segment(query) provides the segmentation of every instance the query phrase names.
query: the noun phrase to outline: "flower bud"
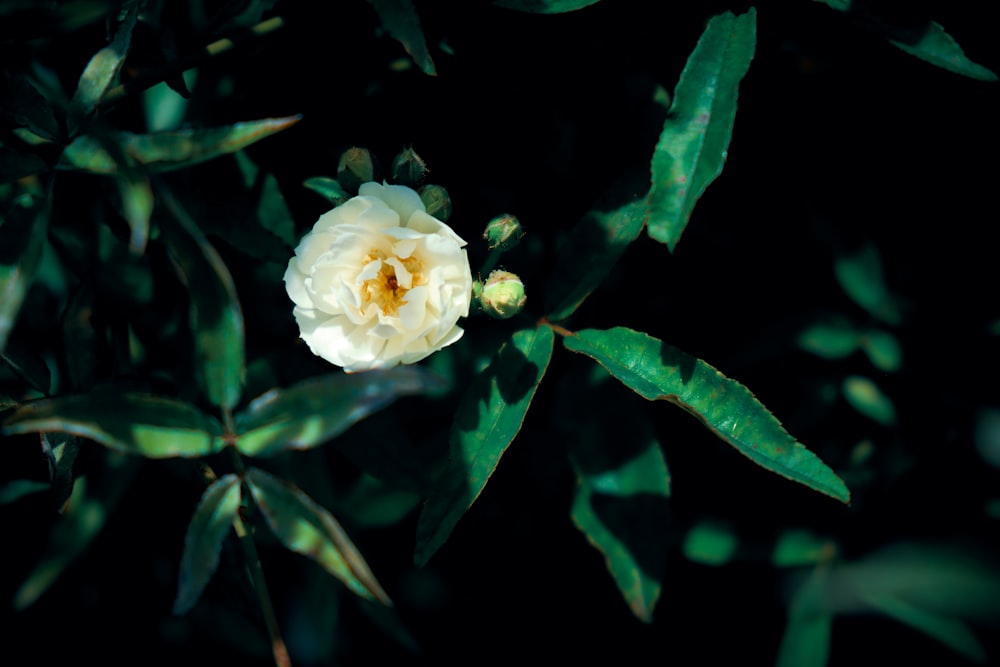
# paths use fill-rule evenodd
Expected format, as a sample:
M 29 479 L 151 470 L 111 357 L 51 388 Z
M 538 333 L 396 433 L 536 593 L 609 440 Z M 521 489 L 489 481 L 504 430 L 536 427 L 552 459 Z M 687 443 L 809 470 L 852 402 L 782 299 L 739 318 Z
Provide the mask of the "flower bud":
M 361 184 L 375 180 L 375 165 L 372 155 L 366 148 L 352 147 L 343 152 L 339 159 L 337 171 L 337 179 L 344 190 L 350 193 L 356 193 Z
M 509 250 L 517 245 L 523 235 L 521 225 L 517 217 L 510 214 L 503 214 L 495 217 L 487 224 L 483 237 L 488 243 L 490 250 L 498 249 L 502 251 Z
M 446 189 L 438 185 L 430 184 L 423 187 L 419 190 L 420 197 L 426 208 L 426 212 L 442 221 L 447 221 L 451 214 L 452 210 L 452 205 L 450 197 Z
M 526 298 L 524 286 L 520 278 L 515 274 L 500 270 L 494 270 L 490 274 L 479 295 L 479 302 L 484 311 L 492 317 L 499 319 L 507 319 L 521 312 L 526 302 Z
M 412 188 L 417 186 L 422 183 L 428 171 L 425 163 L 410 147 L 402 151 L 394 158 L 391 169 L 391 178 L 395 184 L 404 185 Z

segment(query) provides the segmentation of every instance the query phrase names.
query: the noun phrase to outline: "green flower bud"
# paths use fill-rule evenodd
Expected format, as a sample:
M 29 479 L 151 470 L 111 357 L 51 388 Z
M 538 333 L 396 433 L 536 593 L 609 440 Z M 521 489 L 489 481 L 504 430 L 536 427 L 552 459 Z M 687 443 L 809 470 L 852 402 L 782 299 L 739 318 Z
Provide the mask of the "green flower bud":
M 521 225 L 517 217 L 510 214 L 503 214 L 493 218 L 486 227 L 483 237 L 491 250 L 498 249 L 502 251 L 509 250 L 517 245 L 523 235 Z
M 366 148 L 352 147 L 343 152 L 339 158 L 337 172 L 337 180 L 347 193 L 356 193 L 361 184 L 375 180 L 376 165 L 371 154 Z
M 499 270 L 493 270 L 490 274 L 479 295 L 479 304 L 489 316 L 499 319 L 507 319 L 521 312 L 526 302 L 526 298 L 524 286 L 521 280 L 516 274 Z
M 426 212 L 442 221 L 447 221 L 452 212 L 452 205 L 450 196 L 446 190 L 442 186 L 431 184 L 422 187 L 419 191 L 420 197 L 426 208 Z
M 391 169 L 391 176 L 392 180 L 395 184 L 404 185 L 411 187 L 415 187 L 422 183 L 428 171 L 425 162 L 410 147 L 402 151 L 394 158 Z

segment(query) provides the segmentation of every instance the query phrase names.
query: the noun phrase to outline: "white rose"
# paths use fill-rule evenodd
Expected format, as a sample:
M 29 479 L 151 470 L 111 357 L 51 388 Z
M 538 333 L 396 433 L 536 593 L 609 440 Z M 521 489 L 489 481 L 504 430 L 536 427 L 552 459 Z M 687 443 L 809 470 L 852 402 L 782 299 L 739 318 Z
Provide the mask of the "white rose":
M 295 305 L 293 312 L 303 338 L 313 353 L 349 372 L 380 369 L 416 362 L 462 338 L 463 331 L 456 322 L 469 314 L 472 277 L 464 241 L 448 225 L 428 214 L 418 194 L 409 187 L 371 182 L 360 185 L 359 194 L 321 216 L 312 230 L 302 238 L 284 275 L 287 292 Z

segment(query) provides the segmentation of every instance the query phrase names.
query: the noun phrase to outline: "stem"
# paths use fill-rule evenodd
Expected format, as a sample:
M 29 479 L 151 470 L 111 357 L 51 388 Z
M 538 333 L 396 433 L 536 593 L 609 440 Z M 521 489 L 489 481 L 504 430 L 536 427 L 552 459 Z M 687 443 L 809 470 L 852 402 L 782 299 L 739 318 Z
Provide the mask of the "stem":
M 237 513 L 233 519 L 233 526 L 237 534 L 251 573 L 252 580 L 270 637 L 273 656 L 277 667 L 291 667 L 290 657 L 283 639 L 265 579 L 261 562 L 251 533 L 241 515 Z M 253 497 L 245 478 L 245 467 L 239 453 L 234 447 L 230 447 L 235 467 L 243 483 L 243 497 L 247 499 L 248 509 L 252 511 L 255 507 Z
M 100 109 L 105 109 L 131 94 L 143 91 L 167 79 L 172 75 L 191 69 L 203 61 L 231 50 L 239 43 L 253 37 L 265 35 L 283 26 L 284 22 L 283 17 L 272 17 L 231 38 L 224 38 L 211 43 L 202 49 L 176 59 L 169 63 L 145 71 L 126 83 L 117 85 L 106 92 L 98 105 Z
M 500 256 L 504 252 L 498 247 L 492 249 L 481 269 L 480 274 L 487 274 L 494 268 L 498 261 Z

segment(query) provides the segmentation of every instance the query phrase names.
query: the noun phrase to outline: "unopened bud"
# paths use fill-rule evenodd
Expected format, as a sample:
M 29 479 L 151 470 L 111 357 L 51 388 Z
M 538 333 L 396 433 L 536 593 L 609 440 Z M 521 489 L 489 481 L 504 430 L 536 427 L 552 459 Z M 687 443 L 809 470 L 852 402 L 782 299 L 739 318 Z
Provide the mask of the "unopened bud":
M 426 208 L 426 212 L 442 221 L 447 221 L 452 212 L 452 205 L 450 197 L 446 189 L 438 185 L 430 184 L 423 187 L 419 190 L 420 197 Z
M 394 158 L 391 169 L 391 178 L 395 184 L 415 187 L 422 183 L 428 171 L 425 162 L 410 147 L 402 151 Z
M 337 179 L 344 190 L 350 193 L 357 193 L 358 189 L 361 184 L 375 180 L 375 164 L 371 153 L 366 149 L 358 147 L 352 147 L 343 152 L 339 159 L 337 171 Z
M 509 250 L 517 245 L 523 235 L 521 225 L 517 217 L 509 214 L 503 214 L 493 218 L 486 227 L 483 236 L 491 250 L 498 249 L 502 251 Z
M 507 319 L 516 315 L 524 308 L 526 301 L 525 289 L 521 280 L 516 274 L 499 270 L 494 270 L 490 274 L 479 295 L 479 302 L 484 311 L 489 315 L 498 319 Z

